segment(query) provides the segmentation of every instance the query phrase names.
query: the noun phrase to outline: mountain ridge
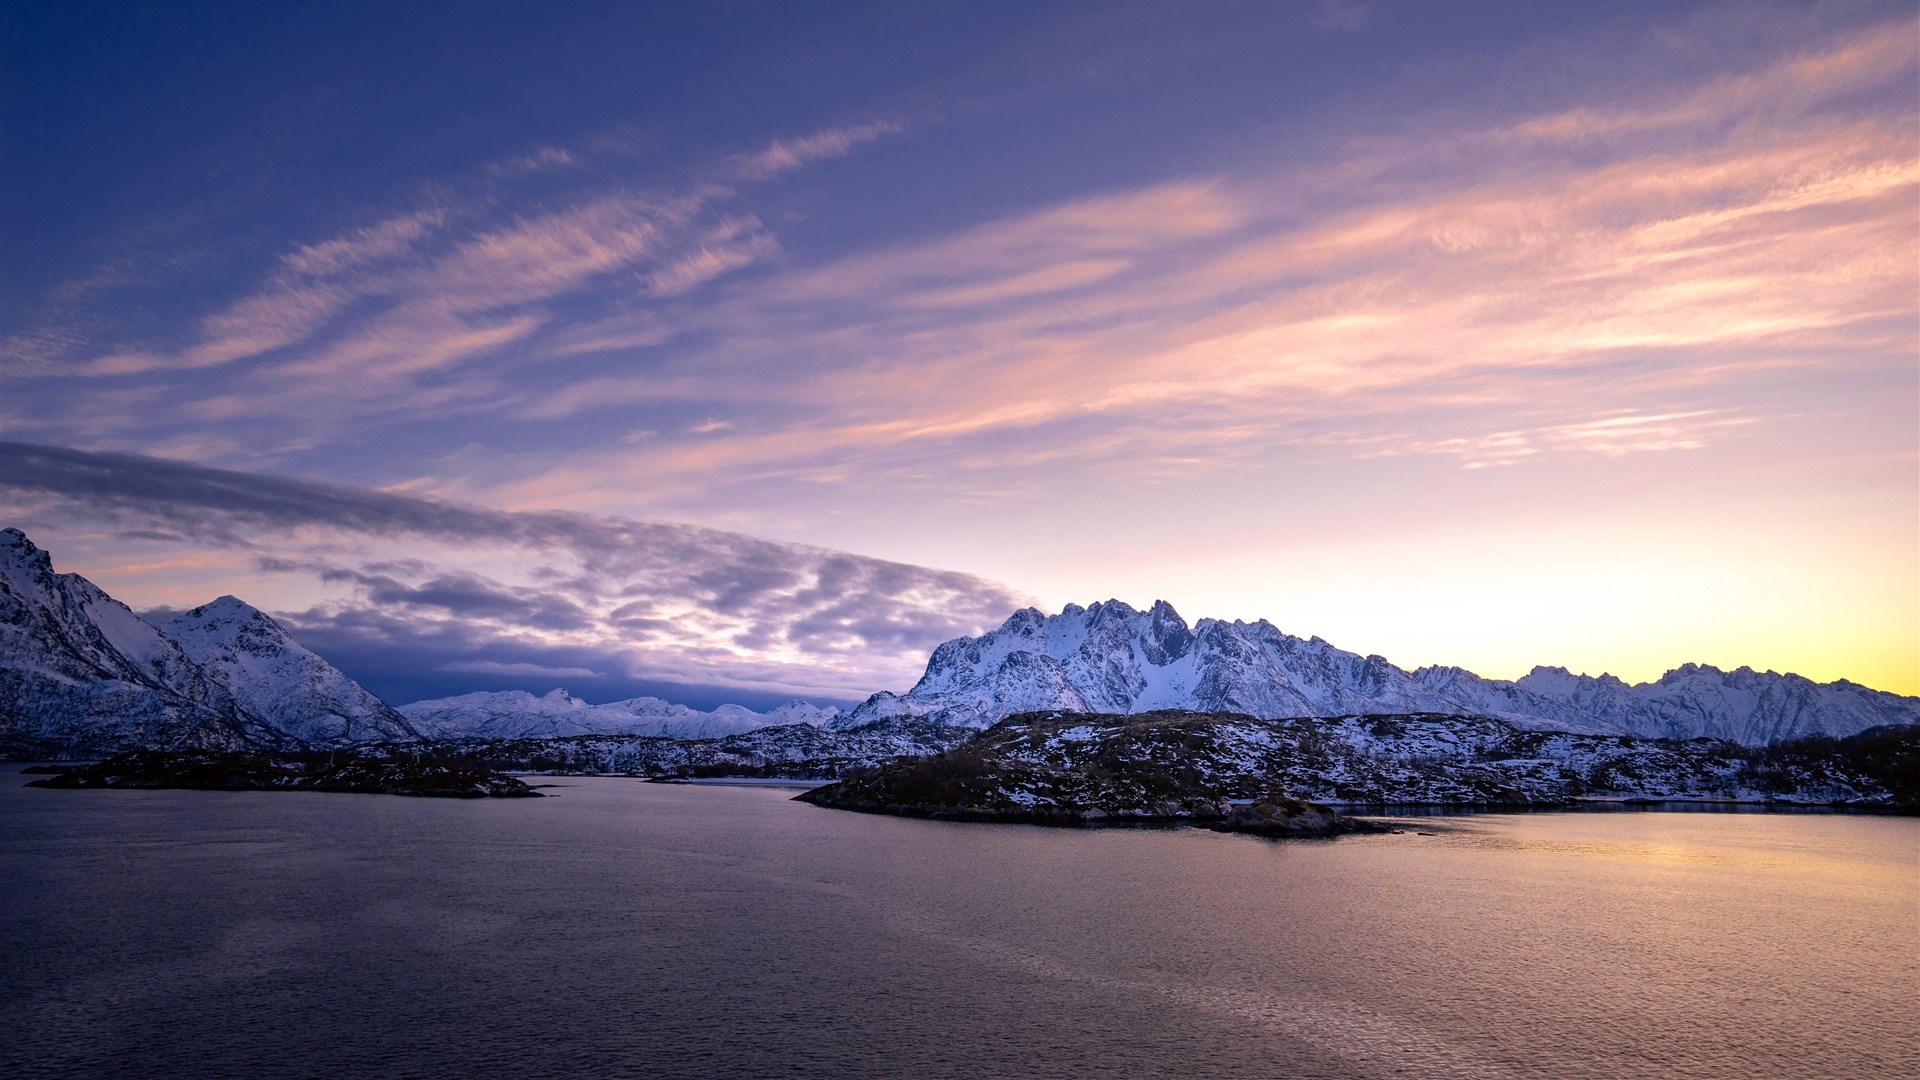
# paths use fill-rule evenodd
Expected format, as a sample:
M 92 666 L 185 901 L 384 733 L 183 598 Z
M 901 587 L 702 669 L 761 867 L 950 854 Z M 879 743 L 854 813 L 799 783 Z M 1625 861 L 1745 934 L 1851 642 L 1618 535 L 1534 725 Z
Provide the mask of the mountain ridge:
M 839 708 L 794 701 L 763 713 L 730 703 L 705 712 L 650 696 L 592 706 L 559 689 L 539 698 L 524 691 L 480 692 L 393 708 L 298 641 L 276 619 L 230 594 L 182 612 L 164 611 L 145 619 L 80 574 L 54 572 L 51 556 L 16 528 L 0 529 L 0 756 L 15 758 L 95 756 L 127 750 L 265 752 L 396 743 L 602 736 L 625 738 L 714 739 L 777 726 L 819 727 L 839 715 Z
M 89 756 L 131 749 L 271 752 L 416 737 L 414 729 L 390 707 L 297 641 L 271 617 L 230 595 L 180 614 L 163 626 L 147 621 L 80 574 L 54 572 L 51 557 L 16 528 L 0 529 L 0 752 L 10 757 Z
M 273 618 L 230 595 L 150 623 L 79 574 L 55 574 L 50 557 L 16 528 L 0 529 L 0 755 L 81 755 L 132 749 L 264 750 L 409 742 L 567 739 L 725 739 L 769 727 L 839 736 L 906 738 L 887 732 L 982 729 L 1010 715 L 1041 711 L 1123 715 L 1170 709 L 1276 718 L 1416 714 L 1497 718 L 1527 729 L 1670 739 L 1713 738 L 1755 746 L 1920 722 L 1920 701 L 1842 680 L 1822 685 L 1798 675 L 1688 663 L 1647 684 L 1539 665 L 1517 680 L 1492 680 L 1458 667 L 1399 668 L 1381 656 L 1346 652 L 1317 637 L 1288 636 L 1269 623 L 1202 619 L 1190 625 L 1164 600 L 1141 612 L 1118 600 L 1067 606 L 1054 616 L 1026 607 L 986 634 L 952 639 L 933 650 L 919 680 L 906 693 L 878 692 L 850 711 L 795 701 L 763 713 L 732 704 L 706 712 L 648 696 L 594 706 L 560 688 L 540 697 L 525 691 L 479 692 L 392 708 L 302 645 Z
M 542 696 L 519 690 L 478 692 L 410 703 L 397 710 L 424 733 L 444 740 L 554 738 L 595 735 L 696 739 L 717 738 L 767 727 L 801 723 L 818 727 L 840 714 L 839 708 L 792 700 L 764 713 L 728 703 L 708 712 L 649 696 L 598 704 L 587 703 L 560 687 Z
M 1611 675 L 1573 675 L 1564 668 L 1539 666 L 1518 680 L 1489 680 L 1461 667 L 1430 666 L 1407 671 L 1378 656 L 1345 652 L 1316 636 L 1304 639 L 1281 632 L 1270 623 L 1202 619 L 1189 626 L 1165 600 L 1142 612 L 1116 599 L 1083 607 L 1071 603 L 1054 616 L 1026 607 L 985 635 L 952 639 L 933 650 L 923 676 L 905 693 L 880 692 L 828 724 L 845 729 L 891 717 L 924 717 L 962 726 L 985 727 L 1008 715 L 1032 711 L 1134 714 L 1165 708 L 1241 713 L 1265 719 L 1374 713 L 1416 713 L 1494 717 L 1534 729 L 1658 738 L 1721 738 L 1747 745 L 1765 745 L 1815 735 L 1844 736 L 1879 725 L 1920 723 L 1920 699 L 1874 690 L 1846 680 L 1821 685 L 1801 676 L 1687 663 L 1649 683 L 1629 684 Z

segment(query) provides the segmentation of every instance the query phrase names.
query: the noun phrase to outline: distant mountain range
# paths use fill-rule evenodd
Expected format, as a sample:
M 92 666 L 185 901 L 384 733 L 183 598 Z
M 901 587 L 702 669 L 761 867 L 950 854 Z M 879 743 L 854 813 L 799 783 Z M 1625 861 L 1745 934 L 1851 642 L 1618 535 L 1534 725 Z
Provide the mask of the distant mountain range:
M 594 705 L 573 697 L 566 689 L 556 689 L 540 697 L 524 691 L 482 692 L 418 702 L 401 707 L 400 712 L 425 737 L 449 740 L 559 738 L 601 734 L 682 739 L 720 738 L 770 726 L 805 724 L 818 727 L 839 716 L 840 709 L 793 701 L 763 713 L 730 703 L 707 713 L 650 696 Z
M 1303 639 L 1283 633 L 1264 620 L 1252 623 L 1203 619 L 1191 627 L 1164 601 L 1143 612 L 1112 599 L 1086 608 L 1071 604 L 1056 616 L 1025 608 L 984 636 L 951 640 L 934 650 L 923 678 L 905 694 L 879 693 L 828 726 L 846 730 L 893 717 L 922 717 L 953 725 L 984 727 L 1010 714 L 1035 711 L 1135 714 L 1165 709 L 1244 714 L 1263 719 L 1414 713 L 1494 717 L 1531 729 L 1678 739 L 1709 737 L 1758 746 L 1815 735 L 1844 736 L 1880 725 L 1920 723 L 1920 699 L 1876 691 L 1845 680 L 1821 685 L 1800 676 L 1687 664 L 1656 681 L 1632 686 L 1611 676 L 1574 676 L 1564 669 L 1539 667 L 1518 681 L 1490 680 L 1458 667 L 1428 667 L 1409 672 L 1378 656 L 1359 656 L 1315 638 Z
M 764 713 L 729 704 L 707 713 L 649 696 L 594 706 L 558 689 L 541 697 L 522 691 L 468 694 L 392 708 L 298 642 L 272 618 L 230 595 L 158 623 L 149 623 L 79 575 L 54 573 L 49 556 L 17 529 L 0 529 L 0 755 L 13 758 L 96 756 L 124 749 L 293 750 L 367 744 L 599 739 L 615 750 L 626 740 L 722 740 L 765 731 L 753 744 L 806 746 L 810 756 L 859 756 L 887 746 L 914 753 L 1016 713 L 1056 711 L 1121 715 L 1175 709 L 1266 718 L 1415 714 L 1493 717 L 1523 728 L 1660 738 L 1713 737 L 1755 746 L 1819 734 L 1843 736 L 1881 725 L 1920 724 L 1920 701 L 1843 682 L 1821 685 L 1798 676 L 1687 665 L 1640 686 L 1543 667 L 1517 681 L 1488 680 L 1458 668 L 1400 669 L 1378 656 L 1361 656 L 1282 633 L 1269 624 L 1202 620 L 1191 627 L 1165 602 L 1140 612 L 1116 600 L 1054 614 L 1024 609 L 984 636 L 951 640 L 934 651 L 921 681 L 904 694 L 878 693 L 850 712 L 796 701 Z

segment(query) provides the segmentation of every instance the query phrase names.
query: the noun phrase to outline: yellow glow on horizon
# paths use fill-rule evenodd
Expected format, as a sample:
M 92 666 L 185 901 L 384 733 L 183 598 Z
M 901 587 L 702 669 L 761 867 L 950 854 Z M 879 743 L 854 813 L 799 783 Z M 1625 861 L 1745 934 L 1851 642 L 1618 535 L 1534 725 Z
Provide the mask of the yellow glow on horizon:
M 1403 668 L 1451 664 L 1490 678 L 1517 678 L 1538 664 L 1645 683 L 1686 662 L 1797 674 L 1822 683 L 1843 679 L 1898 694 L 1920 696 L 1920 582 L 1911 572 L 1902 580 L 1879 581 L 1872 568 L 1892 564 L 1885 552 L 1809 559 L 1802 537 L 1759 537 L 1745 550 L 1725 550 L 1712 535 L 1655 535 L 1640 527 L 1604 535 L 1480 532 L 1430 536 L 1411 544 L 1400 538 L 1311 540 L 1295 535 L 1280 549 L 1219 552 L 1179 569 L 1157 568 L 1150 582 L 1117 566 L 1086 567 L 1076 576 L 1114 581 L 1107 590 L 1049 589 L 1043 595 L 1052 608 L 1114 596 L 1140 607 L 1167 598 L 1187 618 L 1260 619 L 1300 637 L 1318 636 L 1349 652 L 1381 654 Z M 1888 595 L 1913 597 L 1905 606 L 1887 603 Z

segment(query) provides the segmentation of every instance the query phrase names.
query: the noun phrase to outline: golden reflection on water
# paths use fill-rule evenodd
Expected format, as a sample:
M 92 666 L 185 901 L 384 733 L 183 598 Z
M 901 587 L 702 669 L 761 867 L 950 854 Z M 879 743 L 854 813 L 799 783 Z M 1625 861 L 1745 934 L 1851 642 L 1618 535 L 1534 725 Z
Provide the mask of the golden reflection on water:
M 1856 849 L 1794 839 L 1770 829 L 1746 827 L 1750 821 L 1769 821 L 1767 815 L 1634 813 L 1582 815 L 1573 814 L 1525 815 L 1458 819 L 1437 827 L 1431 819 L 1401 819 L 1395 822 L 1403 828 L 1444 838 L 1449 846 L 1529 855 L 1576 858 L 1621 863 L 1661 864 L 1742 870 L 1784 880 L 1800 877 L 1821 880 L 1828 888 L 1850 880 L 1871 888 L 1914 884 L 1913 872 L 1920 866 L 1920 842 L 1905 841 L 1906 865 L 1901 867 L 1897 858 L 1902 842 Z M 1876 819 L 1895 826 L 1910 819 Z

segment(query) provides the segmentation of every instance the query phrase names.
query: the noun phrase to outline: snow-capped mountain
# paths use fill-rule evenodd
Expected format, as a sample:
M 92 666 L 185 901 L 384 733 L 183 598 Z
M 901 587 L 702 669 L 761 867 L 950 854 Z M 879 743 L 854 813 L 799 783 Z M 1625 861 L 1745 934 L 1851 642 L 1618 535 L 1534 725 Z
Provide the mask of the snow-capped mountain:
M 707 713 L 650 696 L 596 705 L 580 700 L 561 688 L 539 696 L 523 691 L 480 692 L 402 705 L 399 711 L 424 736 L 440 739 L 514 739 L 609 735 L 695 739 L 719 738 L 770 726 L 797 724 L 822 725 L 839 716 L 839 709 L 792 701 L 763 714 L 731 703 Z
M 418 737 L 417 733 L 399 713 L 322 658 L 299 644 L 279 623 L 245 602 L 228 595 L 179 615 L 165 625 L 164 631 L 202 670 L 229 688 L 242 709 L 301 741 L 316 746 L 335 746 Z
M 16 528 L 0 529 L 0 756 L 83 756 L 132 749 L 284 750 L 414 736 L 408 724 L 376 697 L 297 643 L 270 617 L 229 596 L 156 627 L 80 575 L 54 573 L 50 557 Z
M 49 555 L 16 529 L 0 529 L 0 752 L 10 756 L 95 753 L 124 747 L 233 749 L 286 746 L 290 739 L 238 706 L 229 687 L 197 666 L 176 643 L 80 575 L 54 573 Z
M 1630 685 L 1610 676 L 1574 676 L 1561 669 L 1539 668 L 1519 681 L 1489 680 L 1455 667 L 1405 671 L 1379 656 L 1358 656 L 1317 638 L 1303 639 L 1283 633 L 1264 620 L 1252 623 L 1202 619 L 1191 627 L 1164 601 L 1143 612 L 1112 599 L 1049 616 L 1029 607 L 984 636 L 951 640 L 935 650 L 920 681 L 904 695 L 880 693 L 828 725 L 840 729 L 889 718 L 926 717 L 943 723 L 985 726 L 1013 713 L 1040 710 L 1125 714 L 1172 708 L 1273 718 L 1381 713 L 1426 713 L 1497 717 L 1528 728 L 1675 738 L 1706 736 L 1759 745 L 1817 734 L 1846 735 L 1878 725 L 1920 723 L 1920 699 L 1876 691 L 1845 681 L 1821 685 L 1798 676 L 1686 665 L 1654 683 Z

